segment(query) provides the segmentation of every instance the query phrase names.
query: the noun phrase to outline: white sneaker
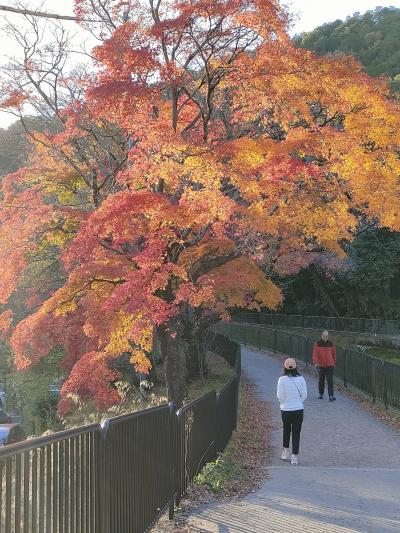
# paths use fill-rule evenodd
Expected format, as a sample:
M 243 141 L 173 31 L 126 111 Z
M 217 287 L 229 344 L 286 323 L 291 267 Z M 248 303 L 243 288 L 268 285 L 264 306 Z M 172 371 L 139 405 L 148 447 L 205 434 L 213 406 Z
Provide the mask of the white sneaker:
M 298 465 L 298 455 L 292 454 L 291 459 L 291 464 L 294 465 Z
M 283 448 L 282 454 L 281 455 L 281 459 L 284 460 L 284 461 L 289 459 L 289 448 Z

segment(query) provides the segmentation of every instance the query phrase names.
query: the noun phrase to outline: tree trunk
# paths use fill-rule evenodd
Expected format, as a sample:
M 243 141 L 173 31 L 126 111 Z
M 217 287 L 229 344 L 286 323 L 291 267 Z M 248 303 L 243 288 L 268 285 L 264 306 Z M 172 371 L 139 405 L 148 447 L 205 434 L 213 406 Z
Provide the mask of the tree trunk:
M 185 383 L 186 369 L 184 348 L 180 332 L 179 321 L 175 319 L 164 325 L 158 326 L 157 332 L 164 362 L 165 376 L 168 401 L 176 404 L 178 408 L 182 405 L 186 395 L 186 387 Z
M 206 355 L 204 343 L 201 338 L 194 337 L 194 338 L 189 339 L 186 350 L 186 355 L 187 375 L 189 379 L 194 379 L 199 377 L 203 379 L 207 376 L 208 370 L 206 364 Z

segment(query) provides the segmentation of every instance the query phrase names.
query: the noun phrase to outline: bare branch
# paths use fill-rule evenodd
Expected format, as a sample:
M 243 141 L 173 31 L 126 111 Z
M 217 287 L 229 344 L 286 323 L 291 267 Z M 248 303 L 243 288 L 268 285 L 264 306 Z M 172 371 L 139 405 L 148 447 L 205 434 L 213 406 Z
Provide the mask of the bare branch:
M 48 13 L 40 11 L 26 9 L 0 5 L 0 11 L 2 11 L 28 16 L 26 15 L 42 18 L 71 21 L 78 22 L 78 19 L 74 16 L 56 14 L 52 13 Z

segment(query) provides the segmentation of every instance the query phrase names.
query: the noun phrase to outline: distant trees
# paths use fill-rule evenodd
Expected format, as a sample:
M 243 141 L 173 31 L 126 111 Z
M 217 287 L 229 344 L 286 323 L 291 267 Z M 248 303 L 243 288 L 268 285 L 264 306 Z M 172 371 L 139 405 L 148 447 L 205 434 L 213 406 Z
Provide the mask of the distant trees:
M 0 177 L 13 172 L 26 165 L 30 154 L 33 148 L 27 129 L 30 131 L 42 132 L 49 131 L 54 134 L 58 129 L 56 122 L 46 117 L 38 116 L 25 117 L 23 122 L 19 120 L 12 124 L 6 129 L 0 128 Z
M 308 315 L 317 314 L 336 316 L 382 317 L 388 319 L 398 318 L 400 314 L 400 236 L 398 232 L 372 227 L 364 231 L 352 242 L 342 244 L 348 255 L 340 260 L 327 255 L 308 268 L 284 281 L 287 285 L 285 309 L 290 312 Z
M 322 55 L 339 52 L 353 54 L 365 67 L 367 73 L 373 76 L 385 75 L 390 77 L 393 82 L 393 88 L 400 91 L 400 81 L 398 77 L 400 73 L 400 9 L 379 7 L 372 11 L 369 11 L 362 15 L 357 13 L 345 21 L 339 20 L 325 24 L 308 33 L 303 33 L 295 38 L 296 45 L 316 52 Z

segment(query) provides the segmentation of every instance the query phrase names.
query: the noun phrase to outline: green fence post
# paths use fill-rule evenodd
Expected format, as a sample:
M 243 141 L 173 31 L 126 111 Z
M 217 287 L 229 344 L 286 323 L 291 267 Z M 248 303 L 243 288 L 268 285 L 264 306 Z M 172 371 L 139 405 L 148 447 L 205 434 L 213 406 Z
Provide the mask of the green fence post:
M 344 351 L 344 357 L 343 374 L 343 378 L 344 386 L 347 387 L 347 347 Z
M 246 346 L 246 326 L 247 325 L 243 324 L 243 342 Z
M 273 349 L 275 356 L 277 353 L 277 331 L 278 330 L 274 329 L 274 344 Z
M 258 349 L 261 350 L 261 327 L 258 327 Z
M 294 334 L 290 333 L 289 338 L 289 353 L 290 357 L 293 357 L 293 335 Z

